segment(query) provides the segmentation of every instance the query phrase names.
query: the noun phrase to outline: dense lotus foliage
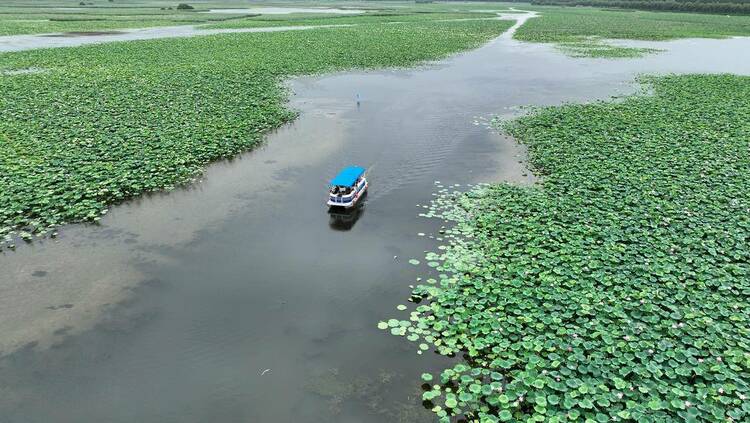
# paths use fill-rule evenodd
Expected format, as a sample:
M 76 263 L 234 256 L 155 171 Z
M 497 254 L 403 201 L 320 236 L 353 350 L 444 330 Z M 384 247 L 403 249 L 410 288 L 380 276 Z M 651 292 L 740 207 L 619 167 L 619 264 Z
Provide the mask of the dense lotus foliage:
M 456 224 L 445 232 L 449 243 L 426 257 L 439 263 L 440 276 L 415 287 L 412 300 L 419 303 L 407 319 L 382 322 L 378 326 L 420 344 L 418 352 L 429 350 L 466 359 L 438 375 L 424 374 L 424 397 L 443 422 L 458 414 L 472 421 L 629 421 L 648 422 L 671 421 L 750 421 L 750 78 L 727 75 L 694 75 L 647 78 L 654 95 L 631 96 L 622 101 L 543 108 L 506 125 L 506 129 L 529 148 L 531 167 L 544 181 L 537 186 L 485 185 L 462 195 L 444 190 L 425 215 L 438 216 Z
M 597 38 L 585 38 L 578 41 L 561 42 L 556 45 L 558 49 L 572 57 L 583 58 L 594 58 L 617 59 L 638 58 L 647 54 L 659 52 L 660 49 L 628 47 L 613 45 Z
M 146 192 L 170 188 L 192 180 L 211 161 L 235 155 L 260 143 L 263 134 L 296 116 L 285 105 L 287 94 L 280 84 L 287 76 L 353 68 L 406 66 L 475 47 L 505 31 L 513 21 L 477 20 L 473 21 L 412 23 L 408 25 L 374 24 L 343 28 L 257 34 L 236 34 L 120 43 L 74 48 L 40 50 L 0 55 L 0 212 L 0 237 L 12 246 L 14 231 L 27 240 L 62 223 L 97 219 L 109 205 Z
M 65 32 L 90 31 L 102 31 L 160 26 L 166 26 L 199 24 L 211 22 L 207 19 L 200 19 L 159 17 L 151 15 L 120 18 L 107 17 L 97 18 L 84 16 L 80 17 L 58 17 L 44 15 L 40 17 L 24 15 L 4 15 L 0 21 L 0 36 Z M 49 20 L 51 18 L 56 20 Z
M 732 16 L 701 14 L 636 11 L 615 11 L 590 8 L 534 8 L 542 13 L 543 18 L 530 21 L 516 32 L 515 38 L 531 41 L 557 42 L 573 39 L 577 37 L 596 36 L 613 39 L 666 40 L 678 38 L 711 37 L 719 38 L 733 36 L 750 35 L 750 16 Z
M 497 18 L 497 13 L 468 12 L 464 13 L 407 13 L 384 12 L 362 15 L 351 16 L 343 15 L 333 16 L 329 15 L 315 16 L 308 14 L 300 14 L 295 16 L 283 15 L 263 15 L 249 18 L 232 20 L 201 26 L 205 28 L 247 28 L 273 26 L 318 25 L 354 25 L 370 23 L 399 23 L 479 19 L 486 19 Z
M 551 5 L 584 6 L 588 6 L 600 8 L 618 8 L 648 10 L 654 10 L 672 12 L 690 12 L 707 13 L 745 15 L 750 14 L 750 5 L 744 0 L 719 0 L 703 1 L 681 0 L 662 0 L 658 1 L 650 0 L 533 0 L 532 4 Z
M 681 13 L 671 13 L 636 11 L 615 11 L 590 8 L 546 8 L 532 7 L 541 13 L 540 17 L 530 20 L 515 33 L 514 38 L 523 41 L 551 43 L 557 44 L 565 52 L 578 57 L 621 58 L 637 57 L 657 50 L 616 46 L 605 43 L 607 39 L 654 40 L 667 40 L 681 38 L 716 38 L 750 35 L 750 17 Z
M 100 31 L 131 28 L 144 28 L 148 27 L 201 24 L 223 21 L 248 16 L 248 13 L 226 14 L 212 14 L 178 10 L 174 6 L 170 11 L 161 3 L 155 1 L 150 4 L 143 2 L 138 5 L 110 2 L 80 7 L 77 2 L 66 5 L 58 1 L 6 1 L 0 2 L 0 36 L 77 31 Z

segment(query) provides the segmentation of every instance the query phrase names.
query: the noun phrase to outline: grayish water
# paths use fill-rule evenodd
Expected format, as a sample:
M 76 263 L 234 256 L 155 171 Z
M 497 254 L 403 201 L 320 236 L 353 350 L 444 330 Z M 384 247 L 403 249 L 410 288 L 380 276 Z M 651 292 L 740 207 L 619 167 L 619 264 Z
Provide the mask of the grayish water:
M 345 73 L 292 80 L 292 105 L 302 110 L 299 120 L 270 135 L 264 147 L 209 168 L 203 181 L 183 190 L 146 197 L 114 208 L 98 226 L 78 225 L 64 228 L 59 239 L 39 242 L 0 255 L 0 350 L 0 422 L 192 422 L 219 421 L 278 422 L 431 422 L 431 414 L 419 405 L 419 374 L 449 365 L 447 359 L 430 354 L 416 356 L 416 346 L 375 328 L 378 320 L 409 314 L 394 309 L 410 295 L 408 285 L 429 271 L 409 265 L 407 260 L 435 247 L 436 241 L 415 233 L 434 233 L 441 223 L 418 218 L 418 205 L 430 201 L 435 179 L 449 185 L 496 181 L 531 182 L 520 162 L 523 149 L 482 125 L 492 114 L 517 115 L 519 106 L 588 101 L 634 91 L 633 76 L 643 72 L 729 72 L 750 74 L 749 39 L 687 40 L 659 44 L 669 52 L 635 60 L 615 61 L 567 58 L 549 46 L 514 42 L 507 35 L 479 49 L 415 70 Z M 353 163 L 370 167 L 371 193 L 363 210 L 356 216 L 332 217 L 324 209 L 325 183 L 339 168 Z
M 20 35 L 0 36 L 0 53 L 46 48 L 73 47 L 92 44 L 165 38 L 189 37 L 233 33 L 247 33 L 293 31 L 305 30 L 319 28 L 333 28 L 351 25 L 329 25 L 285 26 L 249 28 L 217 29 L 205 29 L 191 25 L 182 25 L 139 29 L 124 29 L 113 31 L 107 31 Z

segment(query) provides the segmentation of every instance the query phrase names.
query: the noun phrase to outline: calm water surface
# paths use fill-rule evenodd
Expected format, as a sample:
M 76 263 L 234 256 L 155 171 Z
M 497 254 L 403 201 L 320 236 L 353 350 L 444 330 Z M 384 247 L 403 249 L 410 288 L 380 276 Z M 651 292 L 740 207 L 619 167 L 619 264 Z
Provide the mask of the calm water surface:
M 112 209 L 100 226 L 66 226 L 58 239 L 39 242 L 0 255 L 0 351 L 0 421 L 7 422 L 408 422 L 431 421 L 431 413 L 420 407 L 419 374 L 449 365 L 448 360 L 430 353 L 419 357 L 414 344 L 376 329 L 378 320 L 409 315 L 394 308 L 405 302 L 415 278 L 427 270 L 409 265 L 407 260 L 435 247 L 437 240 L 416 236 L 417 232 L 434 233 L 441 223 L 418 218 L 419 207 L 430 200 L 436 181 L 462 185 L 493 181 L 531 182 L 522 165 L 523 150 L 484 125 L 492 114 L 515 115 L 519 106 L 588 101 L 634 91 L 633 78 L 636 73 L 704 71 L 750 73 L 749 40 L 683 40 L 660 45 L 666 53 L 636 60 L 614 61 L 567 58 L 549 46 L 517 43 L 504 37 L 479 49 L 415 70 L 339 74 L 292 80 L 292 105 L 302 111 L 299 120 L 270 135 L 263 148 L 209 168 L 204 179 L 188 188 L 140 199 Z M 330 216 L 323 207 L 326 180 L 342 167 L 353 163 L 370 167 L 371 193 L 363 210 L 356 216 Z

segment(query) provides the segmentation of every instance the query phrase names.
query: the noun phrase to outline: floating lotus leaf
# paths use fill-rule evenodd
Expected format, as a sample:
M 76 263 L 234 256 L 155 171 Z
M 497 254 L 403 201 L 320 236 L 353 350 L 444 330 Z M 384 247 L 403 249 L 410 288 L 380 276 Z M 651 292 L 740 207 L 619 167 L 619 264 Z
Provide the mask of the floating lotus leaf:
M 433 345 L 439 354 L 454 354 L 467 360 L 441 372 L 440 383 L 452 390 L 431 394 L 431 403 L 445 405 L 439 411 L 471 421 L 708 421 L 750 421 L 750 151 L 750 78 L 727 75 L 690 75 L 642 79 L 653 92 L 616 101 L 539 109 L 504 126 L 507 131 L 529 147 L 529 165 L 543 180 L 538 186 L 480 185 L 461 196 L 439 195 L 431 203 L 437 217 L 454 223 L 446 239 L 439 285 L 417 285 L 413 292 L 423 300 L 413 313 L 422 343 Z

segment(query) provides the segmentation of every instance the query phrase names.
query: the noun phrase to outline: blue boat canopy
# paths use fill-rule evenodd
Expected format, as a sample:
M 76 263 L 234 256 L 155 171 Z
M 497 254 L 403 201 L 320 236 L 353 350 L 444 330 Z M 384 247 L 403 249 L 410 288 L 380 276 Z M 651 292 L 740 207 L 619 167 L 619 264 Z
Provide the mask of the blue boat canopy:
M 366 169 L 362 167 L 356 166 L 352 166 L 344 168 L 336 177 L 334 177 L 330 182 L 331 185 L 336 186 L 353 187 L 355 183 L 358 178 L 363 175 Z

